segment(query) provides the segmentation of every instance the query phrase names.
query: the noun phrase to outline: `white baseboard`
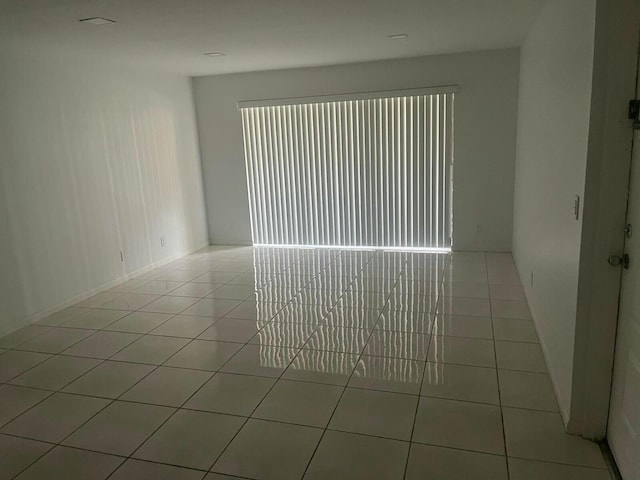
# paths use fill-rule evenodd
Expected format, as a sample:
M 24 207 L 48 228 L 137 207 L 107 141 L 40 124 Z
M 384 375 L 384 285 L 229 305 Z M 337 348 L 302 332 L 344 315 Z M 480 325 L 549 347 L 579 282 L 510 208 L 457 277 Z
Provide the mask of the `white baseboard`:
M 570 416 L 568 411 L 564 407 L 563 398 L 557 385 L 555 378 L 551 373 L 552 372 L 548 360 L 549 357 L 546 345 L 539 332 L 539 330 L 533 311 L 532 314 L 533 321 L 542 351 L 543 351 L 543 355 L 548 374 L 555 394 L 558 407 L 560 413 L 566 430 L 570 433 L 572 433 L 569 428 Z
M 74 305 L 96 295 L 128 281 L 137 276 L 154 269 L 163 266 L 180 258 L 182 258 L 210 245 L 208 241 L 201 243 L 195 247 L 147 265 L 135 271 L 116 278 L 95 288 L 88 290 L 65 301 L 56 305 L 23 318 L 19 324 L 9 326 L 8 330 L 4 330 L 0 331 L 0 336 L 4 336 L 16 330 Z
M 518 275 L 520 279 L 528 306 L 531 314 L 532 320 L 544 358 L 546 369 L 552 385 L 558 406 L 565 428 L 566 430 L 569 423 L 570 417 L 569 413 L 563 406 L 564 402 L 556 381 L 549 363 L 549 354 L 545 343 L 536 320 L 537 316 L 527 295 L 526 279 L 523 278 L 519 267 L 516 255 L 512 254 Z

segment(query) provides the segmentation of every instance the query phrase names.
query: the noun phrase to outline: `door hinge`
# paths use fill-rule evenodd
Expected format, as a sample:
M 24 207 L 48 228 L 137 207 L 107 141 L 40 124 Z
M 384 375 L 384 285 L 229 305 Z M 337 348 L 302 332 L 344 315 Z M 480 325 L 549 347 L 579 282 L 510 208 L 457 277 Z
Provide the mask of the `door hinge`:
M 624 231 L 626 238 L 631 238 L 632 236 L 633 231 L 632 228 L 632 224 L 628 223 L 630 224 L 626 224 L 625 227 Z
M 637 120 L 640 114 L 640 100 L 634 99 L 629 101 L 628 118 L 633 120 Z
M 629 101 L 628 118 L 634 121 L 633 125 L 635 129 L 640 129 L 640 100 L 634 99 Z

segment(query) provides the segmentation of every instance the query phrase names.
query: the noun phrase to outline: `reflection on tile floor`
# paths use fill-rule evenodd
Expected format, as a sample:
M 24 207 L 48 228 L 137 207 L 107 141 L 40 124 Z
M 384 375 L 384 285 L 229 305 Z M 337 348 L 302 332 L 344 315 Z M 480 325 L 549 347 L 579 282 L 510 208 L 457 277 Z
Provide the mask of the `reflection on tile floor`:
M 597 445 L 565 434 L 544 360 L 511 255 L 467 252 L 444 254 L 237 247 L 210 247 L 126 282 L 0 339 L 0 479 L 131 479 L 154 478 L 189 479 L 491 479 L 605 479 L 609 476 Z

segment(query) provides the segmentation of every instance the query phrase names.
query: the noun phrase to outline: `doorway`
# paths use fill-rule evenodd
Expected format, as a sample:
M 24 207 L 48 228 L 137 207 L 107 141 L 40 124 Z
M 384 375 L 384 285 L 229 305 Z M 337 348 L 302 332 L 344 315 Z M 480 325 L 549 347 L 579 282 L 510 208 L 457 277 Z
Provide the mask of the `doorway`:
M 620 263 L 623 267 L 614 365 L 607 432 L 607 439 L 620 472 L 625 480 L 640 479 L 640 294 L 640 272 L 637 263 L 640 258 L 640 236 L 632 230 L 634 226 L 640 227 L 640 130 L 636 129 L 634 133 L 632 161 L 627 212 L 627 227 L 625 231 L 625 243 L 624 256 L 610 258 L 610 263 Z

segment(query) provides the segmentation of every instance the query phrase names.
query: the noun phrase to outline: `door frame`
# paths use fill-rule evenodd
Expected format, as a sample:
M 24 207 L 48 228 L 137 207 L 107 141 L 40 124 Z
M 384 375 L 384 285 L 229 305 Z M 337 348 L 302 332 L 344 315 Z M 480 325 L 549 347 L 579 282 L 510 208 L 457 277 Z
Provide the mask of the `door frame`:
M 571 403 L 567 431 L 596 441 L 606 437 L 613 369 L 622 268 L 611 267 L 607 262 L 609 255 L 619 255 L 623 252 L 633 133 L 633 122 L 627 117 L 629 100 L 635 98 L 638 64 L 640 24 L 640 3 L 636 0 L 597 0 L 592 93 L 581 244 Z

